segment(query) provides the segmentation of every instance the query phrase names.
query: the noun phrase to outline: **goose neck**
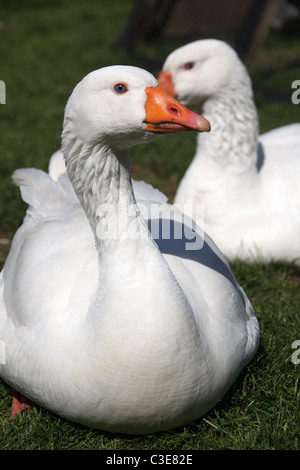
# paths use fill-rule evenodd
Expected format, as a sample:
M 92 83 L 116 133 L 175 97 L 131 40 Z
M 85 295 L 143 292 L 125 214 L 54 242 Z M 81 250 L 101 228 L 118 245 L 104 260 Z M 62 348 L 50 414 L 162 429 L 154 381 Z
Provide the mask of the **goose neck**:
M 78 143 L 73 147 L 73 151 L 69 152 L 67 160 L 67 170 L 75 191 L 84 210 L 92 229 L 99 254 L 106 252 L 110 246 L 122 241 L 135 240 L 139 237 L 149 238 L 149 233 L 145 223 L 139 212 L 133 192 L 130 173 L 129 150 L 117 152 L 105 146 L 97 145 L 92 148 Z
M 203 107 L 203 113 L 211 123 L 211 132 L 206 135 L 202 134 L 198 136 L 198 144 L 197 149 L 201 155 L 206 154 L 217 163 L 227 167 L 232 166 L 233 170 L 239 172 L 255 166 L 257 149 L 258 135 L 258 120 L 257 111 L 253 99 L 252 90 L 248 83 L 244 83 L 242 86 L 224 90 L 219 92 L 217 96 L 208 100 Z
M 100 147 L 89 150 L 82 145 L 79 156 L 73 159 L 71 151 L 67 158 L 67 171 L 94 233 L 95 243 L 98 256 L 98 286 L 89 307 L 89 314 L 96 332 L 101 329 L 102 333 L 116 329 L 120 330 L 120 325 L 124 324 L 124 331 L 132 321 L 132 336 L 137 324 L 137 336 L 148 330 L 148 321 L 153 325 L 161 325 L 161 332 L 165 330 L 176 310 L 181 319 L 180 327 L 176 326 L 174 335 L 183 329 L 189 332 L 194 322 L 191 315 L 191 308 L 184 294 L 169 267 L 151 236 L 145 221 L 138 209 L 132 188 L 129 167 L 129 152 L 114 152 L 110 149 Z M 137 295 L 132 303 L 132 293 Z M 109 315 L 99 314 L 99 312 L 109 312 Z

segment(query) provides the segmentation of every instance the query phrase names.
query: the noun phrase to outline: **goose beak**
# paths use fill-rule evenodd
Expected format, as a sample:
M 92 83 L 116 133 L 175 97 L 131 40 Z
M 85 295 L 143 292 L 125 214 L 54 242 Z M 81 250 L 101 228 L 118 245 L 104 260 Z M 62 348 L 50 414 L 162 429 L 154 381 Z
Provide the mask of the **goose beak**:
M 162 70 L 159 74 L 158 78 L 159 86 L 165 90 L 167 91 L 167 93 L 173 97 L 176 97 L 177 95 L 175 91 L 174 86 L 172 79 L 172 75 L 171 72 L 167 72 Z
M 210 124 L 205 118 L 188 109 L 168 94 L 166 91 L 159 87 L 147 87 L 146 89 L 147 99 L 145 104 L 146 116 L 144 121 L 148 132 L 165 133 L 171 133 L 185 131 L 185 132 L 189 131 L 206 132 L 210 131 Z

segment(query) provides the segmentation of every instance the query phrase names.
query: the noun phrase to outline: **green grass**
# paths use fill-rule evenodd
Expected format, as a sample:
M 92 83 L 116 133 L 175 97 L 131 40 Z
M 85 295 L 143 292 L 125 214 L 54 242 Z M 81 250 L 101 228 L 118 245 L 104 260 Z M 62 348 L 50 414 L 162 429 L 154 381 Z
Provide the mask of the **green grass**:
M 0 449 L 108 449 L 164 450 L 221 449 L 299 449 L 299 366 L 291 361 L 293 341 L 300 339 L 300 270 L 294 266 L 286 264 L 250 265 L 238 262 L 232 263 L 232 268 L 255 308 L 261 326 L 261 344 L 255 359 L 242 373 L 227 395 L 205 417 L 180 429 L 141 437 L 130 437 L 93 430 L 68 422 L 43 409 L 25 413 L 11 423 L 10 417 L 10 393 L 6 385 L 0 381 Z M 0 54 L 1 60 L 0 79 L 5 81 L 7 90 L 7 104 L 0 107 L 0 263 L 4 261 L 12 234 L 22 221 L 26 208 L 11 180 L 11 174 L 16 168 L 33 166 L 47 170 L 49 156 L 59 147 L 64 106 L 74 86 L 88 72 L 101 66 L 120 63 L 140 65 L 136 58 L 128 55 L 121 49 L 114 49 L 110 46 L 120 35 L 134 0 L 70 1 L 12 0 L 0 5 Z M 299 46 L 293 39 L 270 33 L 259 49 L 253 62 L 248 64 L 257 94 L 256 98 L 262 131 L 300 120 L 299 107 L 293 105 L 288 97 L 285 101 L 267 100 L 261 88 L 275 89 L 290 97 L 292 80 L 300 79 Z M 132 169 L 134 177 L 144 179 L 162 190 L 172 199 L 179 181 L 190 162 L 195 148 L 195 135 L 174 135 L 161 138 L 151 144 L 135 147 L 132 152 Z M 164 58 L 177 44 L 169 42 L 163 44 L 140 45 L 140 50 L 153 57 Z M 156 74 L 159 70 L 149 70 Z

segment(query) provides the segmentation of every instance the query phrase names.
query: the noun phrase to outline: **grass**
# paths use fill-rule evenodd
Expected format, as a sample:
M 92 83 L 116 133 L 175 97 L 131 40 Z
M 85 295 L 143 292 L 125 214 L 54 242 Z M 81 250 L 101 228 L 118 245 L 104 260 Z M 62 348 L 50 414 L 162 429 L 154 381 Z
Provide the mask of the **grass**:
M 205 417 L 180 429 L 141 437 L 130 437 L 93 430 L 68 422 L 43 409 L 25 413 L 11 423 L 10 416 L 10 393 L 6 385 L 0 381 L 0 449 L 19 450 L 55 449 L 74 450 L 109 450 L 128 449 L 132 450 L 267 449 L 299 449 L 299 366 L 291 361 L 293 341 L 300 339 L 300 273 L 298 268 L 290 264 L 248 265 L 237 261 L 231 264 L 233 271 L 255 308 L 261 326 L 261 344 L 255 359 L 242 373 L 227 395 Z M 120 63 L 140 65 L 137 59 L 128 55 L 121 49 L 112 49 L 111 45 L 120 35 L 134 0 L 108 0 L 84 2 L 29 0 L 25 2 L 13 0 L 0 5 L 0 52 L 1 62 L 0 79 L 5 81 L 7 90 L 6 105 L 0 106 L 0 263 L 4 262 L 12 235 L 22 221 L 26 208 L 11 180 L 11 174 L 16 168 L 34 166 L 46 170 L 49 157 L 59 146 L 64 106 L 74 86 L 86 73 L 101 66 Z M 291 104 L 291 82 L 300 78 L 299 47 L 295 39 L 270 33 L 257 52 L 254 61 L 248 64 L 256 92 L 256 97 L 262 132 L 283 124 L 299 121 L 299 107 Z M 149 145 L 138 146 L 132 150 L 132 171 L 134 177 L 144 179 L 165 192 L 171 201 L 179 182 L 192 157 L 195 146 L 195 135 L 175 135 L 161 138 Z M 140 45 L 143 52 L 161 59 L 176 46 L 171 42 Z M 264 93 L 265 89 L 280 92 L 280 99 L 270 98 Z

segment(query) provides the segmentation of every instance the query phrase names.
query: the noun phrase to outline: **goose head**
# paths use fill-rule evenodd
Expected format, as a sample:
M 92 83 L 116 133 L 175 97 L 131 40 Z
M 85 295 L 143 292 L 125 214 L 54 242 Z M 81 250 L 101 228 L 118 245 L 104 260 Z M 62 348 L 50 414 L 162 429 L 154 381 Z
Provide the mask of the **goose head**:
M 241 62 L 236 53 L 228 44 L 222 41 L 214 39 L 206 39 L 192 42 L 177 49 L 168 56 L 158 77 L 159 84 L 170 94 L 182 102 L 187 105 L 195 104 L 200 106 L 209 99 L 219 99 L 221 95 L 239 87 L 244 81 L 249 82 L 249 78 L 244 66 Z
M 96 145 L 107 146 L 115 151 L 121 151 L 139 143 L 151 140 L 162 134 L 184 131 L 208 131 L 211 127 L 206 119 L 189 110 L 179 103 L 158 86 L 158 82 L 151 74 L 140 68 L 128 66 L 110 66 L 91 72 L 76 86 L 68 101 L 65 111 L 62 145 L 64 155 L 67 161 L 69 152 L 75 141 L 89 147 L 95 147 Z

